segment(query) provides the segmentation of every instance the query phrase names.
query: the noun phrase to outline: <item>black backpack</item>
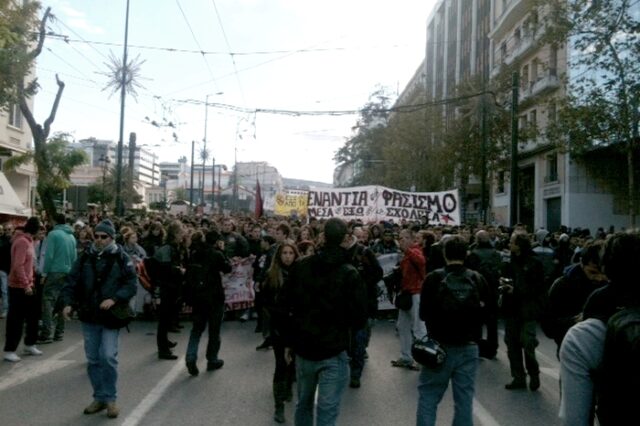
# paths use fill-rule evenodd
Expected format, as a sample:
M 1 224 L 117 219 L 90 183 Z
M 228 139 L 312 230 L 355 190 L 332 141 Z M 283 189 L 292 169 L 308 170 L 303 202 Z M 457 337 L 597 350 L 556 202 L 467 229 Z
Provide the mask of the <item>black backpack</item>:
M 480 320 L 481 300 L 477 284 L 474 278 L 474 272 L 467 269 L 463 271 L 447 272 L 443 271 L 444 275 L 440 283 L 437 295 L 440 307 L 440 313 L 446 321 L 457 323 L 463 320 Z
M 637 415 L 638 389 L 640 389 L 640 307 L 624 308 L 612 316 L 607 323 L 607 327 L 602 364 L 598 372 L 598 378 L 596 382 L 597 402 L 597 413 L 600 424 L 604 426 L 611 425 L 625 424 Z

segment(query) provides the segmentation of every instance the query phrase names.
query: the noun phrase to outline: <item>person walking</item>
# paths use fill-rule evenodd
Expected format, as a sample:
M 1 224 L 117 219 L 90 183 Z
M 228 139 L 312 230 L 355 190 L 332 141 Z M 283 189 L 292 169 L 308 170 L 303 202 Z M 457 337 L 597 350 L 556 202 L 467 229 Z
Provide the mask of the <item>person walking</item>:
M 24 342 L 24 354 L 29 355 L 42 355 L 42 353 L 36 346 L 40 313 L 40 307 L 36 293 L 34 278 L 34 259 L 35 255 L 33 243 L 33 239 L 40 229 L 40 220 L 36 217 L 30 217 L 22 230 L 17 229 L 13 237 L 11 249 L 11 261 L 10 272 L 8 276 L 8 289 L 10 302 L 6 325 L 6 339 L 4 349 L 4 361 L 18 362 L 22 359 L 15 353 L 22 337 L 26 322 L 26 332 Z
M 53 217 L 55 225 L 46 238 L 46 249 L 42 274 L 43 295 L 42 300 L 42 323 L 40 335 L 38 342 L 41 344 L 50 343 L 54 340 L 58 341 L 63 339 L 65 326 L 64 317 L 59 310 L 53 326 L 55 309 L 62 289 L 73 264 L 77 258 L 76 243 L 72 228 L 65 221 L 64 214 L 58 214 Z
M 526 388 L 526 374 L 530 377 L 529 388 L 535 392 L 540 386 L 539 373 L 539 366 L 535 353 L 535 348 L 539 345 L 536 337 L 537 321 L 541 318 L 546 290 L 544 283 L 544 275 L 542 263 L 532 251 L 530 239 L 524 231 L 514 231 L 510 239 L 510 262 L 505 264 L 505 270 L 502 275 L 501 282 L 502 301 L 501 307 L 505 322 L 505 341 L 511 371 L 512 381 L 504 386 L 509 390 Z
M 117 418 L 120 410 L 116 407 L 118 370 L 118 347 L 119 329 L 107 328 L 109 312 L 117 303 L 126 304 L 135 295 L 137 284 L 137 275 L 132 261 L 114 241 L 115 230 L 110 220 L 104 220 L 95 227 L 95 240 L 91 247 L 76 260 L 67 278 L 67 284 L 63 287 L 62 296 L 64 304 L 63 314 L 68 320 L 73 309 L 77 310 L 82 325 L 85 353 L 87 360 L 87 371 L 93 390 L 93 402 L 84 409 L 84 414 L 91 415 L 106 409 L 108 418 Z
M 288 280 L 290 268 L 299 257 L 299 253 L 295 244 L 291 240 L 286 240 L 278 246 L 262 287 L 263 306 L 270 320 L 265 322 L 270 328 L 269 333 L 275 359 L 275 369 L 273 377 L 273 392 L 275 407 L 274 420 L 279 423 L 285 423 L 284 402 L 292 399 L 292 385 L 295 376 L 294 363 L 287 363 L 285 357 L 285 348 L 278 325 L 289 320 L 279 310 L 282 295 L 282 291 Z
M 423 366 L 420 375 L 418 388 L 419 394 L 417 421 L 417 426 L 432 426 L 436 424 L 437 408 L 450 382 L 452 383 L 454 406 L 454 415 L 453 424 L 457 426 L 473 425 L 473 401 L 479 352 L 477 342 L 481 338 L 483 311 L 490 297 L 487 283 L 479 273 L 466 268 L 464 263 L 467 252 L 467 242 L 460 236 L 453 236 L 444 243 L 443 250 L 446 266 L 428 274 L 422 287 L 420 305 L 420 318 L 424 320 L 430 337 L 440 343 L 447 353 L 444 364 L 436 368 Z
M 208 327 L 209 334 L 206 353 L 207 365 L 207 372 L 221 368 L 224 363 L 218 356 L 221 344 L 220 335 L 221 324 L 223 319 L 225 298 L 222 284 L 221 273 L 230 273 L 232 268 L 229 260 L 224 253 L 224 243 L 220 238 L 220 234 L 214 230 L 209 230 L 205 237 L 199 230 L 192 235 L 191 254 L 187 268 L 187 285 L 192 312 L 192 319 L 193 323 L 186 352 L 186 366 L 190 375 L 196 376 L 200 373 L 197 364 L 198 349 L 202 333 Z
M 293 353 L 296 357 L 297 402 L 294 422 L 298 426 L 312 426 L 315 418 L 318 426 L 335 425 L 339 414 L 341 399 L 349 381 L 349 363 L 347 353 L 350 330 L 362 329 L 367 321 L 366 288 L 357 270 L 348 261 L 345 250 L 341 246 L 347 234 L 347 225 L 342 219 L 331 218 L 324 225 L 324 247 L 320 253 L 302 259 L 291 267 L 288 281 L 283 288 L 283 311 L 288 320 L 281 329 L 285 340 L 285 359 L 291 363 Z
M 414 241 L 413 231 L 404 228 L 399 235 L 399 246 L 404 255 L 400 262 L 401 278 L 401 291 L 411 294 L 411 306 L 408 310 L 398 309 L 397 327 L 400 340 L 400 349 L 401 355 L 399 359 L 390 361 L 392 366 L 414 370 L 420 370 L 411 355 L 411 347 L 414 339 L 422 339 L 426 334 L 425 323 L 419 318 L 419 309 L 421 288 L 426 274 L 426 262 L 421 249 Z

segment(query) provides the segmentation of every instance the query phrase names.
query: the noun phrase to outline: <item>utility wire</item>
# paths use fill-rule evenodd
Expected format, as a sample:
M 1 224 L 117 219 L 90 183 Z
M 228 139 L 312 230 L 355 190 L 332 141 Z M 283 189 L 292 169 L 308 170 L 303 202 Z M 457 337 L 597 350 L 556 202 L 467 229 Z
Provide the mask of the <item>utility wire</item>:
M 213 81 L 217 91 L 219 91 L 218 89 L 217 82 L 215 78 L 212 70 L 208 62 L 200 44 L 196 36 L 182 7 L 179 0 L 176 0 L 176 3 L 195 42 L 199 50 L 211 77 Z
M 415 104 L 399 105 L 388 108 L 381 108 L 377 109 L 366 108 L 351 110 L 318 110 L 314 111 L 308 110 L 292 110 L 261 108 L 251 109 L 235 105 L 216 103 L 208 103 L 209 107 L 229 110 L 246 114 L 255 114 L 259 113 L 294 116 L 340 116 L 360 114 L 364 112 L 370 112 L 387 113 L 391 112 L 402 113 L 409 113 L 432 107 L 453 104 L 486 94 L 496 95 L 491 91 L 480 92 L 451 98 L 446 98 L 434 101 Z M 174 99 L 173 101 L 180 103 L 198 105 L 203 105 L 207 103 L 200 100 L 190 99 Z
M 240 79 L 237 66 L 234 55 L 231 48 L 221 17 L 216 4 L 215 0 L 212 0 L 212 2 L 216 15 L 220 28 L 222 32 L 225 43 L 229 52 L 237 82 L 239 87 L 240 92 L 243 103 L 247 103 L 245 98 L 243 88 Z

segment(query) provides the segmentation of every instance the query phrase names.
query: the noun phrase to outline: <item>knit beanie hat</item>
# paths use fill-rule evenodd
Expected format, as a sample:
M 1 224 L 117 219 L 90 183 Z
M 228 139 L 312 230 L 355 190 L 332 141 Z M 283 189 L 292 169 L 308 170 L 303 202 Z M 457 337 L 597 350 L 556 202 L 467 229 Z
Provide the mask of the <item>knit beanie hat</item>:
M 113 224 L 110 220 L 106 219 L 102 221 L 95 227 L 94 233 L 95 232 L 101 232 L 105 233 L 111 237 L 112 239 L 115 238 L 115 229 Z

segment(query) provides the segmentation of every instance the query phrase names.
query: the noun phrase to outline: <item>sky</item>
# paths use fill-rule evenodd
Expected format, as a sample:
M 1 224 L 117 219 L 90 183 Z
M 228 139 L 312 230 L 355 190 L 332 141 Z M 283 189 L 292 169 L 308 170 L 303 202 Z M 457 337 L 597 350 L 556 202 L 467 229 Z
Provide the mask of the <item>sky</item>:
M 191 159 L 191 142 L 196 140 L 196 153 L 204 149 L 205 127 L 207 148 L 217 164 L 225 164 L 230 170 L 235 162 L 264 161 L 277 168 L 283 177 L 331 183 L 336 163 L 332 160 L 336 152 L 352 134 L 359 115 L 298 115 L 266 113 L 258 110 L 315 111 L 354 111 L 363 107 L 377 87 L 385 87 L 394 96 L 401 92 L 416 71 L 425 55 L 426 21 L 436 0 L 130 0 L 128 56 L 141 65 L 136 96 L 128 95 L 126 101 L 124 132 L 126 142 L 131 131 L 137 134 L 137 142 L 158 153 L 160 161 L 176 161 L 183 156 Z M 55 73 L 65 82 L 65 89 L 52 131 L 69 133 L 76 140 L 92 137 L 116 141 L 119 137 L 120 96 L 108 89 L 110 56 L 122 61 L 127 0 L 43 0 L 43 7 L 51 6 L 55 19 L 48 25 L 51 33 L 37 62 L 37 74 L 41 89 L 35 100 L 35 114 L 40 123 L 47 118 L 56 92 Z

